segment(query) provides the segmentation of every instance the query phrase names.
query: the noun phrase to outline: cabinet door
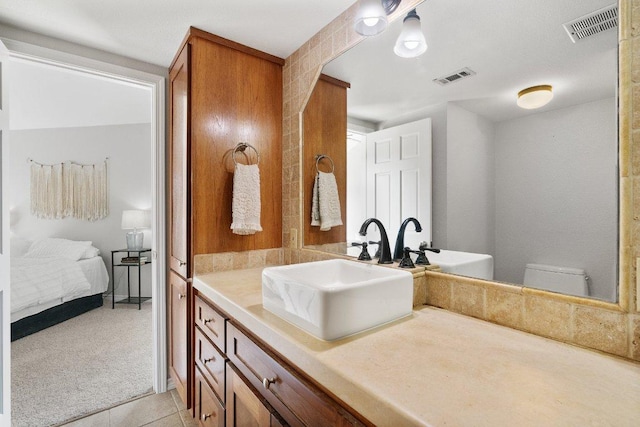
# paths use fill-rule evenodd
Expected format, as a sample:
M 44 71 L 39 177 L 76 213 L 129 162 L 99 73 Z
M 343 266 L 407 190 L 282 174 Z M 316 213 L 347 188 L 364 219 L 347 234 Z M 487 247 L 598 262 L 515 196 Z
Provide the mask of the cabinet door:
M 169 276 L 168 302 L 169 302 L 168 312 L 169 346 L 169 373 L 181 398 L 186 405 L 190 408 L 189 395 L 187 386 L 188 370 L 187 354 L 188 342 L 187 318 L 188 312 L 188 289 L 187 282 L 171 270 Z
M 226 427 L 266 427 L 271 426 L 271 414 L 269 410 L 260 400 L 257 396 L 238 374 L 227 363 L 227 391 L 226 410 L 227 414 Z
M 170 125 L 169 180 L 169 267 L 184 277 L 190 277 L 189 252 L 189 220 L 190 214 L 189 203 L 190 197 L 189 174 L 189 136 L 188 132 L 189 118 L 189 70 L 188 66 L 190 47 L 187 43 L 170 71 L 170 89 L 169 93 L 170 101 L 169 105 L 170 109 L 169 116 Z
M 205 427 L 225 427 L 225 412 L 222 405 L 198 368 L 196 368 L 194 381 L 195 385 L 195 416 L 200 426 Z
M 210 385 L 212 389 L 224 404 L 225 394 L 225 359 L 197 326 L 195 329 L 195 355 L 194 353 L 195 364 Z

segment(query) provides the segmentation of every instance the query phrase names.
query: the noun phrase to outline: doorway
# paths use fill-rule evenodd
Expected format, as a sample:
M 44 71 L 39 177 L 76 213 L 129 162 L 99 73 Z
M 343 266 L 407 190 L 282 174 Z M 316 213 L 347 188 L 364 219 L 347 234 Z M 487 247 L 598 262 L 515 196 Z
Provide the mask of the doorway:
M 165 148 L 165 76 L 141 71 L 35 46 L 9 40 L 3 40 L 9 51 L 11 60 L 27 61 L 82 73 L 96 78 L 115 81 L 127 85 L 136 85 L 150 91 L 150 145 L 148 154 L 151 159 L 151 187 L 152 193 L 150 210 L 151 214 L 151 240 L 147 246 L 151 246 L 150 290 L 152 299 L 151 315 L 152 333 L 153 392 L 160 393 L 167 390 L 166 362 L 166 313 L 165 266 L 165 216 L 164 212 L 165 198 L 165 170 L 164 166 Z M 3 204 L 8 203 L 8 194 L 2 193 Z M 9 345 L 8 337 L 4 337 L 3 345 Z M 113 211 L 113 216 L 120 213 Z

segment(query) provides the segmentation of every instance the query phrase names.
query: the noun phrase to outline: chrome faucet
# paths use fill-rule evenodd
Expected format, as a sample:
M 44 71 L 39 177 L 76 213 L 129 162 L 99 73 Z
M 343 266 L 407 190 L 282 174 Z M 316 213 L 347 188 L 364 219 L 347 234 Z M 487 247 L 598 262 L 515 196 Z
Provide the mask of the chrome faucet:
M 415 231 L 419 232 L 423 231 L 421 225 L 417 219 L 412 217 L 408 217 L 410 218 L 405 219 L 399 229 L 396 240 L 393 259 L 397 261 L 402 259 L 405 245 L 404 242 L 404 236 L 407 225 L 412 221 L 415 225 Z
M 369 225 L 373 222 L 379 227 L 380 231 L 381 242 L 380 247 L 380 256 L 378 262 L 380 264 L 389 264 L 393 263 L 391 256 L 389 242 L 387 234 L 385 228 L 379 220 L 375 218 L 370 218 L 365 220 L 360 229 L 359 234 L 362 236 L 366 236 L 366 231 Z

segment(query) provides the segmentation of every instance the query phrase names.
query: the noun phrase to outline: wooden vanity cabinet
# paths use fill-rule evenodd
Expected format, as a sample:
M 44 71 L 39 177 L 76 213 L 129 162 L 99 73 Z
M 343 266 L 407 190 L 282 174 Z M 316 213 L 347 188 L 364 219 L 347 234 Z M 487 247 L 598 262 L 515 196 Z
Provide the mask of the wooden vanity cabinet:
M 184 281 L 186 301 L 168 298 L 167 309 L 169 313 L 169 374 L 187 407 L 192 408 L 194 399 L 195 360 L 192 352 L 195 346 L 193 289 L 191 284 L 195 255 L 225 252 L 277 248 L 282 247 L 282 68 L 285 60 L 191 27 L 169 70 L 169 126 L 167 215 L 168 219 L 168 276 L 176 275 Z M 262 232 L 247 236 L 236 235 L 230 230 L 233 180 L 233 150 L 239 142 L 249 143 L 259 152 L 260 190 L 262 200 L 261 213 Z M 239 163 L 247 162 L 247 156 L 236 156 Z M 202 331 L 206 333 L 211 325 L 201 325 Z
M 188 303 L 188 289 L 187 282 L 175 272 L 170 270 L 168 284 L 168 302 L 169 306 L 167 323 L 169 339 L 168 360 L 169 373 L 174 383 L 176 389 L 182 400 L 186 402 L 190 394 L 188 382 L 189 371 L 187 357 L 188 352 L 186 347 L 188 340 L 188 327 L 187 323 Z
M 196 369 L 195 374 L 194 389 L 194 415 L 198 421 L 198 424 L 203 427 L 225 427 L 225 409 L 211 388 L 200 370 Z
M 225 426 L 226 410 L 226 372 L 227 358 L 224 352 L 226 337 L 226 318 L 201 297 L 198 292 L 194 290 L 194 348 L 193 352 L 195 361 L 194 372 L 194 409 L 193 414 L 202 427 Z
M 372 425 L 358 416 L 320 389 L 261 341 L 254 337 L 239 323 L 226 314 L 195 290 L 196 318 L 200 312 L 205 314 L 194 323 L 196 347 L 194 351 L 196 355 L 196 412 L 202 426 L 207 426 L 202 419 L 207 392 L 219 397 L 225 413 L 227 427 L 236 426 L 349 426 Z M 224 374 L 225 398 L 220 394 L 221 378 L 212 379 L 210 371 L 221 372 L 220 365 L 212 361 L 204 363 L 211 355 L 223 357 L 225 362 Z M 218 316 L 218 320 L 206 322 L 207 325 L 225 325 L 214 333 L 205 333 L 201 328 L 205 320 Z M 209 337 L 226 339 L 223 351 Z
M 279 419 L 277 414 L 265 404 L 261 395 L 251 389 L 253 388 L 245 382 L 240 374 L 236 373 L 231 364 L 227 364 L 227 427 L 277 427 L 287 425 Z

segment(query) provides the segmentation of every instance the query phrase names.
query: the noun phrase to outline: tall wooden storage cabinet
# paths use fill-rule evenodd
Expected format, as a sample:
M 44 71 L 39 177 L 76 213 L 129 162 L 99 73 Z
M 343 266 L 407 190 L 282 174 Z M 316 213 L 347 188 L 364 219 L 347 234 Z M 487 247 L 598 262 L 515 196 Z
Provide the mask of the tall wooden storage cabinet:
M 191 282 L 194 269 L 194 256 L 203 254 L 282 247 L 282 67 L 284 60 L 191 27 L 170 69 L 169 100 L 170 130 L 168 200 L 168 258 L 169 372 L 183 401 L 190 407 L 194 380 L 194 357 L 189 351 L 193 341 L 193 294 Z M 251 144 L 259 153 L 262 232 L 247 236 L 234 235 L 231 231 L 233 176 L 233 149 L 240 142 Z M 256 158 L 236 155 L 236 161 L 255 163 Z
M 315 86 L 310 98 L 305 108 L 303 117 L 304 125 L 303 135 L 304 139 L 303 163 L 304 187 L 304 245 L 319 245 L 346 241 L 346 222 L 347 202 L 346 198 L 347 176 L 347 92 L 350 84 L 325 75 L 321 75 Z M 311 226 L 311 212 L 313 183 L 317 174 L 316 165 L 316 155 L 324 155 L 330 158 L 321 160 L 318 169 L 327 172 L 333 170 L 336 180 L 341 209 L 341 217 L 344 225 L 334 227 L 328 231 L 320 231 L 319 227 Z

